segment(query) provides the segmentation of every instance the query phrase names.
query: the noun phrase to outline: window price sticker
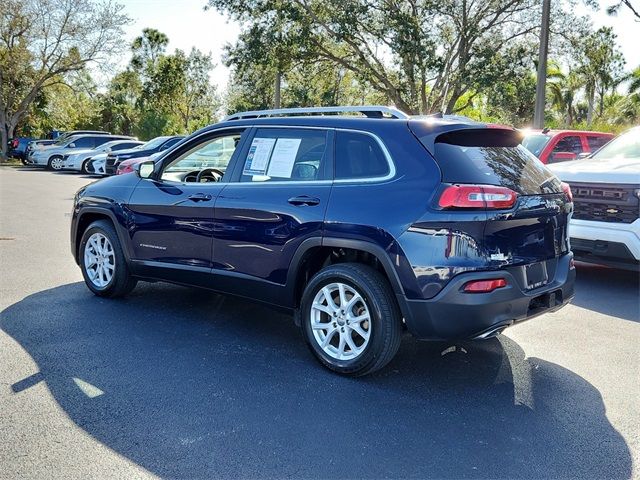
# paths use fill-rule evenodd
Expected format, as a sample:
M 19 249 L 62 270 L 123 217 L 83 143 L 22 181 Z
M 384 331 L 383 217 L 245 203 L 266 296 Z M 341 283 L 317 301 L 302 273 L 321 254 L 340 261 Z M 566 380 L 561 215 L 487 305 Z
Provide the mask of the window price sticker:
M 256 137 L 253 140 L 246 159 L 243 175 L 265 175 L 268 165 L 270 156 L 276 141 L 274 138 L 260 138 Z

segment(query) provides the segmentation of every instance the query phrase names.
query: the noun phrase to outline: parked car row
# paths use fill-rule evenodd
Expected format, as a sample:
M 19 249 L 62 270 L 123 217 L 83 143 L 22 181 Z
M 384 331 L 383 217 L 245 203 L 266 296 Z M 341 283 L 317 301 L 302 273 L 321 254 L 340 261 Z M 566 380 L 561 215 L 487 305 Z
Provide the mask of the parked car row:
M 166 150 L 181 140 L 184 136 L 165 136 L 157 137 L 147 142 L 138 141 L 135 137 L 119 135 L 114 135 L 108 132 L 96 131 L 72 131 L 61 136 L 56 140 L 38 140 L 29 142 L 24 153 L 24 163 L 28 165 L 39 166 L 54 170 L 67 170 L 81 172 L 86 174 L 107 175 L 117 174 L 119 165 L 125 160 L 141 158 L 146 159 L 152 155 Z M 131 166 L 125 166 L 124 171 L 131 171 Z

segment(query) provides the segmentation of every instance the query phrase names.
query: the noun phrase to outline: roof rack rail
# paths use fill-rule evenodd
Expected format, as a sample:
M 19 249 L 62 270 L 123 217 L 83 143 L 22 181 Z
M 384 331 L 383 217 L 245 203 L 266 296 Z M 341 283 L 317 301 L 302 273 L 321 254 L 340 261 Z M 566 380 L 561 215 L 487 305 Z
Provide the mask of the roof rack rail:
M 314 115 L 320 115 L 334 113 L 360 113 L 369 118 L 383 118 L 387 117 L 399 119 L 409 119 L 409 115 L 393 107 L 383 106 L 334 106 L 330 107 L 316 107 L 288 108 L 239 112 L 225 117 L 222 121 L 226 121 L 253 118 L 280 116 L 284 116 L 303 115 L 307 114 Z

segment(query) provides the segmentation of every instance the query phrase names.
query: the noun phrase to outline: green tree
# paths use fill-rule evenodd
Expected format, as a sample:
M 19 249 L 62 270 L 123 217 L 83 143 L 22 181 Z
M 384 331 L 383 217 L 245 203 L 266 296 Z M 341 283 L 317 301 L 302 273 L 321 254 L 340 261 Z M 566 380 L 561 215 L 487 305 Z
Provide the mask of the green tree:
M 70 73 L 81 71 L 89 64 L 99 62 L 119 51 L 123 34 L 122 28 L 129 20 L 122 12 L 122 7 L 109 0 L 3 0 L 0 4 L 0 146 L 2 154 L 6 154 L 8 136 L 12 136 L 17 125 L 25 118 L 38 96 L 49 87 L 66 82 Z
M 499 83 L 511 79 L 520 68 L 520 62 L 502 62 L 514 49 L 528 50 L 539 25 L 540 6 L 537 0 L 521 0 L 473 2 L 466 0 L 414 0 L 410 1 L 356 0 L 329 2 L 318 0 L 209 0 L 209 6 L 229 14 L 244 25 L 245 29 L 238 42 L 228 50 L 230 62 L 242 78 L 244 69 L 261 62 L 270 73 L 276 70 L 272 44 L 274 35 L 280 45 L 280 54 L 289 70 L 302 61 L 327 61 L 351 73 L 400 108 L 411 113 L 425 113 L 440 110 L 450 113 L 467 107 L 460 99 L 483 94 Z M 499 63 L 503 68 L 492 68 Z
M 110 131 L 117 132 L 127 135 L 134 135 L 140 120 L 141 114 L 138 103 L 142 92 L 142 83 L 139 74 L 132 69 L 128 69 L 115 75 L 110 82 L 107 91 L 100 99 L 101 107 L 100 111 L 101 123 L 104 128 Z
M 617 36 L 610 27 L 602 27 L 586 37 L 576 39 L 579 44 L 577 48 L 578 56 L 578 62 L 577 73 L 582 77 L 588 106 L 587 117 L 587 125 L 591 125 L 593 121 L 596 105 L 598 99 L 598 114 L 603 115 L 605 97 L 608 92 L 612 92 L 623 79 L 624 58 L 619 49 L 616 42 Z

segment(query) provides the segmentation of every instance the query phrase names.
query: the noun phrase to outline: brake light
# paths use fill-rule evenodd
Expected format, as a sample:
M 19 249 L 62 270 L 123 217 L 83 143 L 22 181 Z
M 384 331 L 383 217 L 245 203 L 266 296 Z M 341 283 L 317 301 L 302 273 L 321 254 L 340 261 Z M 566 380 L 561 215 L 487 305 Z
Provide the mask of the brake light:
M 439 206 L 442 208 L 474 208 L 505 209 L 513 207 L 516 201 L 517 195 L 515 192 L 505 187 L 486 185 L 453 185 L 446 188 L 442 193 L 439 200 Z
M 488 293 L 493 291 L 499 288 L 505 287 L 507 284 L 505 279 L 501 278 L 500 279 L 480 280 L 475 281 L 471 281 L 465 284 L 463 288 L 464 292 L 471 293 Z
M 573 196 L 570 185 L 564 182 L 561 182 L 561 185 L 564 193 L 567 197 L 570 202 L 573 202 Z
M 12 149 L 16 149 L 17 148 L 19 144 L 19 140 L 17 139 L 13 139 L 11 143 L 11 147 Z

